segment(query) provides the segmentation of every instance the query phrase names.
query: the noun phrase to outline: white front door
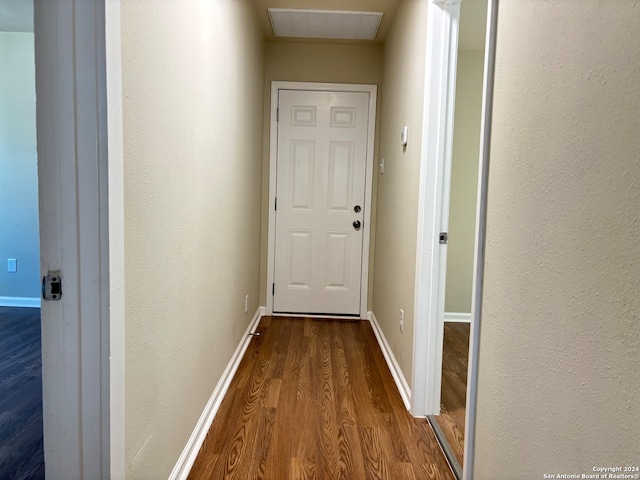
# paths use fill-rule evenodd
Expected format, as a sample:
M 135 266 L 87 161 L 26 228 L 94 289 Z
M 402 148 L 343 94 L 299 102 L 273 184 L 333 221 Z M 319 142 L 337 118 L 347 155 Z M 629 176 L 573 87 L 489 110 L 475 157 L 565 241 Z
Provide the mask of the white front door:
M 288 313 L 360 315 L 365 186 L 369 122 L 369 93 L 280 90 L 278 99 L 277 165 L 273 313 Z

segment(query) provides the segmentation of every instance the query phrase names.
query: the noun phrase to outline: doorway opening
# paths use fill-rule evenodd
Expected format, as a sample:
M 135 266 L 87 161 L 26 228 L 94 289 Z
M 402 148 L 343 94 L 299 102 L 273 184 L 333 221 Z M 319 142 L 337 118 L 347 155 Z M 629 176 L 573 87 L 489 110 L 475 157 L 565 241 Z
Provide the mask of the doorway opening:
M 492 78 L 495 44 L 495 1 L 468 0 L 463 2 L 434 2 L 430 4 L 427 49 L 427 74 L 425 90 L 425 137 L 421 175 L 421 209 L 416 280 L 416 313 L 417 323 L 416 344 L 427 347 L 422 351 L 416 349 L 412 405 L 414 415 L 426 415 L 457 477 L 471 478 L 473 464 L 477 360 L 484 260 L 484 223 L 486 204 L 488 152 L 491 111 Z M 469 34 L 473 32 L 479 37 L 469 49 Z
M 478 177 L 479 170 L 484 63 L 485 55 L 485 31 L 476 31 L 487 24 L 487 1 L 463 1 L 460 6 L 455 92 L 454 123 L 451 157 L 451 179 L 448 226 L 449 240 L 447 248 L 442 363 L 440 406 L 440 414 L 432 417 L 432 424 L 444 446 L 454 470 L 461 476 L 464 463 L 465 413 L 472 297 Z
M 9 2 L 1 12 L 0 35 L 0 181 L 0 223 L 3 229 L 0 238 L 0 478 L 44 478 L 41 334 L 40 289 L 40 251 L 36 130 L 35 57 L 33 19 L 33 2 Z

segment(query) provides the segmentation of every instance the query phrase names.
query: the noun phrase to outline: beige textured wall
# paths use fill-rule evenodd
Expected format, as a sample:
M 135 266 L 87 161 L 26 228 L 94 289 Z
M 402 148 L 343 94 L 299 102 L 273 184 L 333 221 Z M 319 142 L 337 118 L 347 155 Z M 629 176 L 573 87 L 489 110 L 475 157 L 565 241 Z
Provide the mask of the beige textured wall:
M 126 478 L 168 478 L 212 392 L 258 306 L 260 197 L 263 89 L 263 42 L 252 5 L 248 1 L 202 0 L 122 0 L 122 24 L 125 197 L 126 325 Z M 250 294 L 249 313 L 244 314 L 244 297 Z
M 500 3 L 489 196 L 484 309 L 480 350 L 475 479 L 543 478 L 543 473 L 591 474 L 594 467 L 638 465 L 640 461 L 640 262 L 640 25 L 639 2 L 586 0 L 579 2 L 529 0 Z
M 378 174 L 375 265 L 373 288 L 373 311 L 398 362 L 406 379 L 410 381 L 412 373 L 415 274 L 421 141 L 424 92 L 424 77 L 426 42 L 427 2 L 416 0 L 405 0 L 399 7 L 384 48 L 383 97 L 379 157 L 385 159 L 384 175 Z M 400 144 L 400 133 L 404 125 L 408 125 L 408 144 L 405 151 Z M 400 308 L 404 309 L 404 334 L 399 331 Z
M 271 101 L 271 81 L 292 81 L 325 83 L 370 84 L 378 86 L 378 99 L 377 118 L 379 119 L 382 76 L 382 47 L 378 45 L 290 43 L 267 42 L 265 49 L 265 80 L 262 185 L 261 252 L 260 271 L 260 305 L 266 305 L 268 220 L 269 208 L 270 117 Z M 369 276 L 371 286 L 373 275 L 373 256 L 375 249 L 375 240 L 372 235 L 371 242 Z M 375 230 L 375 209 L 376 183 L 374 177 L 372 200 L 372 232 Z M 374 165 L 377 164 L 377 150 L 374 154 Z M 372 288 L 369 292 L 369 304 L 371 304 Z M 379 120 L 376 123 L 376 136 L 377 138 Z
M 481 116 L 484 52 L 479 50 L 461 50 L 458 55 L 455 114 L 450 206 L 449 231 L 450 235 L 447 258 L 447 272 L 445 296 L 445 312 L 471 312 L 471 298 L 475 236 L 475 221 L 476 215 Z

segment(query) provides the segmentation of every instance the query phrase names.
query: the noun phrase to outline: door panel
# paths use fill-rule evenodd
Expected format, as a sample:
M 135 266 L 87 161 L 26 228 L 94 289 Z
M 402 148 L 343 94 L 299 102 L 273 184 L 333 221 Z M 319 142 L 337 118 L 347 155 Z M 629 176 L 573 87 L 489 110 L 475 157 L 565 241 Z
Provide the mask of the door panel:
M 289 231 L 289 240 L 288 244 L 289 254 L 287 260 L 288 265 L 287 288 L 302 289 L 309 290 L 312 276 L 311 271 L 311 257 L 312 237 L 311 232 L 305 231 Z
M 274 296 L 274 312 L 359 315 L 360 307 L 363 235 L 362 226 L 355 228 L 354 223 L 364 221 L 365 185 L 369 112 L 369 93 L 356 92 L 314 92 L 294 90 L 280 90 L 278 100 L 279 116 L 276 194 L 278 207 L 276 213 Z M 360 206 L 359 212 L 353 211 L 356 205 Z
M 290 156 L 291 160 L 290 203 L 291 210 L 296 210 L 311 211 L 313 200 L 314 164 L 315 142 L 295 140 L 291 142 L 291 152 Z
M 329 232 L 327 236 L 327 258 L 325 270 L 326 274 L 325 283 L 327 289 L 334 290 L 347 290 L 349 282 L 349 262 L 348 264 L 350 250 L 349 245 L 350 237 L 348 234 L 333 232 Z
M 331 142 L 329 153 L 329 166 L 328 191 L 327 205 L 330 213 L 345 212 L 351 211 L 353 207 L 352 196 L 354 153 L 354 142 Z

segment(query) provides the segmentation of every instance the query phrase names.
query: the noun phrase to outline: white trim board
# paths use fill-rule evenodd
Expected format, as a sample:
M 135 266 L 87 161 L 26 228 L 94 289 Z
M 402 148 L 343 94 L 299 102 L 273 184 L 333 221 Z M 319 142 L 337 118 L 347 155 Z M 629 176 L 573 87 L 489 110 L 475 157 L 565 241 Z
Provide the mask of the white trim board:
M 455 312 L 445 312 L 444 317 L 444 322 L 461 323 L 471 323 L 471 313 Z
M 182 453 L 169 477 L 169 480 L 186 480 L 225 395 L 235 374 L 252 338 L 250 334 L 255 332 L 260 320 L 265 314 L 265 307 L 259 307 L 223 373 L 203 411 Z
M 487 211 L 492 123 L 492 113 L 498 20 L 499 0 L 489 0 L 488 4 L 484 67 L 480 159 L 478 184 L 476 224 L 472 298 L 472 321 L 470 331 L 468 377 L 466 399 L 463 475 L 463 480 L 472 480 L 474 475 L 476 436 L 476 424 L 480 335 L 483 314 L 482 308 L 484 285 L 485 256 L 487 218 Z
M 411 390 L 407 381 L 395 357 L 373 312 L 369 310 L 367 317 L 370 322 L 375 335 L 391 373 L 407 410 L 410 411 L 411 401 Z
M 267 254 L 266 309 L 266 315 L 273 315 L 273 304 L 272 287 L 275 269 L 275 211 L 274 207 L 276 194 L 277 166 L 277 114 L 279 90 L 327 91 L 340 92 L 362 92 L 369 93 L 369 118 L 367 148 L 367 161 L 365 175 L 365 201 L 364 206 L 362 263 L 360 309 L 360 319 L 367 319 L 367 310 L 371 225 L 371 216 L 374 152 L 377 99 L 377 85 L 299 82 L 273 81 L 271 87 L 270 134 L 269 199 L 268 239 Z
M 38 297 L 16 297 L 0 296 L 0 306 L 5 307 L 10 307 L 41 308 L 41 299 Z
M 109 251 L 107 113 L 106 109 L 105 0 L 70 0 L 63 2 L 34 2 L 34 17 L 40 256 L 40 275 L 58 271 L 64 282 L 62 299 L 41 304 L 43 425 L 45 472 L 47 478 L 81 478 L 104 479 L 113 478 L 110 471 L 110 346 Z
M 448 228 L 449 202 L 456 70 L 458 45 L 458 24 L 460 5 L 452 0 L 439 4 L 430 1 L 428 7 L 428 21 L 426 45 L 425 78 L 425 90 L 423 112 L 421 163 L 420 167 L 415 289 L 414 326 L 414 339 L 412 389 L 413 393 L 411 410 L 414 416 L 439 415 L 440 409 L 443 341 L 447 246 L 439 243 L 439 232 L 446 232 Z
M 122 89 L 121 6 L 120 0 L 109 0 L 104 3 L 105 17 L 105 51 L 106 71 L 108 150 L 108 206 L 105 210 L 108 217 L 108 237 L 103 243 L 108 244 L 108 264 L 109 278 L 106 295 L 109 300 L 109 392 L 109 436 L 108 440 L 110 447 L 110 480 L 124 480 L 126 468 L 125 435 L 125 281 L 124 232 L 124 170 L 123 147 Z

